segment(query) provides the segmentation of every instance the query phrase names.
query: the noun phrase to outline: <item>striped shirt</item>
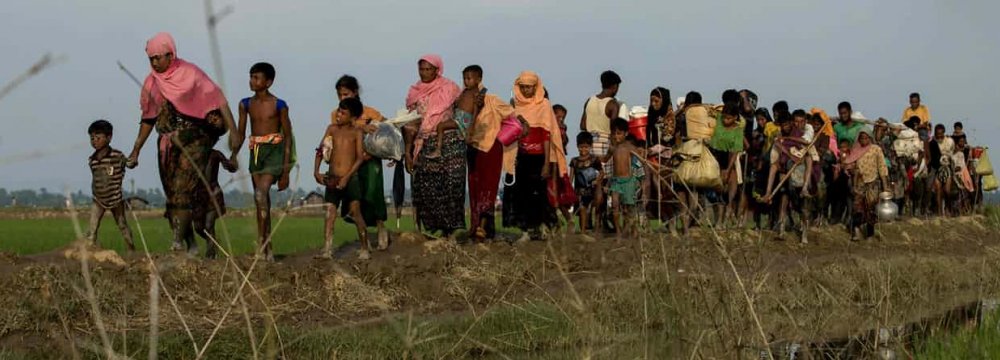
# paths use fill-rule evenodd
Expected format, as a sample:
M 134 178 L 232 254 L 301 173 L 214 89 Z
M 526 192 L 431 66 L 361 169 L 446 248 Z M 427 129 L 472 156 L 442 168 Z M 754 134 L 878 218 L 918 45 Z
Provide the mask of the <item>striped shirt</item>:
M 99 154 L 95 152 L 89 159 L 89 163 L 92 173 L 92 193 L 95 202 L 105 208 L 110 209 L 115 207 L 122 203 L 123 197 L 122 188 L 122 184 L 124 176 L 126 158 L 123 153 L 115 149 L 110 149 L 102 158 L 94 158 Z

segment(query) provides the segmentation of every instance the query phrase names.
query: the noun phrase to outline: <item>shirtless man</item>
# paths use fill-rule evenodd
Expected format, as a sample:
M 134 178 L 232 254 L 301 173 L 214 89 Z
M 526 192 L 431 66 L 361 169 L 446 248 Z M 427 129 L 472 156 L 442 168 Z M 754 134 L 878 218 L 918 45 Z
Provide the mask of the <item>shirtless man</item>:
M 360 203 L 362 195 L 360 182 L 357 176 L 357 172 L 363 162 L 365 154 L 362 145 L 362 131 L 353 125 L 355 120 L 363 114 L 363 105 L 359 99 L 352 97 L 341 100 L 335 123 L 328 126 L 324 135 L 324 140 L 328 138 L 329 149 L 329 166 L 326 174 L 320 173 L 320 165 L 323 159 L 323 150 L 317 151 L 314 166 L 314 176 L 317 182 L 326 187 L 325 200 L 328 204 L 324 230 L 324 247 L 319 257 L 328 259 L 332 257 L 332 247 L 334 228 L 339 206 L 348 206 L 350 215 L 354 220 L 358 234 L 358 241 L 362 243 L 359 258 L 367 261 L 370 257 L 370 245 L 367 238 L 367 229 L 361 212 Z
M 274 67 L 267 63 L 256 63 L 251 67 L 249 85 L 255 96 L 242 99 L 239 105 L 239 128 L 240 144 L 246 132 L 247 119 L 249 115 L 251 136 L 249 142 L 250 158 L 249 168 L 254 188 L 254 196 L 257 212 L 258 237 L 261 247 L 258 252 L 268 260 L 273 260 L 271 249 L 270 199 L 269 194 L 271 186 L 277 182 L 279 191 L 285 190 L 289 183 L 289 172 L 291 167 L 292 141 L 292 131 L 288 114 L 288 107 L 286 103 L 269 92 L 269 87 L 273 84 L 275 73 Z M 240 145 L 232 153 L 232 159 L 235 161 Z

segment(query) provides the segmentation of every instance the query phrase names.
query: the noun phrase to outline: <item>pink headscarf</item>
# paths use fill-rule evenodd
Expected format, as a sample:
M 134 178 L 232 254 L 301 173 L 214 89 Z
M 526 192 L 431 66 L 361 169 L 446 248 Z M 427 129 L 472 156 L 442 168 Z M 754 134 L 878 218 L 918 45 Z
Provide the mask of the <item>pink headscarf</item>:
M 406 105 L 408 109 L 416 109 L 423 117 L 414 151 L 414 157 L 418 154 L 424 140 L 436 131 L 437 125 L 443 120 L 450 117 L 452 107 L 460 92 L 458 85 L 443 76 L 444 68 L 441 56 L 431 54 L 423 56 L 419 59 L 427 62 L 437 68 L 437 77 L 427 84 L 419 80 L 411 86 L 406 98 Z
M 158 114 L 162 105 L 168 100 L 181 113 L 188 116 L 203 119 L 209 112 L 220 108 L 226 105 L 226 100 L 221 90 L 202 70 L 195 65 L 178 58 L 174 41 L 170 34 L 162 32 L 147 41 L 146 52 L 148 56 L 162 55 L 168 53 L 173 53 L 173 60 L 167 70 L 162 73 L 157 73 L 154 69 L 145 79 L 140 97 L 140 103 L 143 119 L 155 118 Z

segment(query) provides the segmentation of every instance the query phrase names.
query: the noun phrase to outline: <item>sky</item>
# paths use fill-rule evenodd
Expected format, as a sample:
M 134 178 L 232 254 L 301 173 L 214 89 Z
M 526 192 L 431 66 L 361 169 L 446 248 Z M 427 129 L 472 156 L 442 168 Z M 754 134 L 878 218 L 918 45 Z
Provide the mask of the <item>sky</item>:
M 756 1 L 661 2 L 657 1 L 445 0 L 441 1 L 215 0 L 215 9 L 232 6 L 233 11 L 218 26 L 226 94 L 231 104 L 251 94 L 247 84 L 249 67 L 258 60 L 273 63 L 278 71 L 272 92 L 287 101 L 303 169 L 292 187 L 315 188 L 311 175 L 313 151 L 337 103 L 333 83 L 344 73 L 360 79 L 362 101 L 390 116 L 402 107 L 408 87 L 417 80 L 417 59 L 424 53 L 439 53 L 445 60 L 445 75 L 461 85 L 461 68 L 476 63 L 485 69 L 484 85 L 505 99 L 519 71 L 536 70 L 554 101 L 569 108 L 570 139 L 575 137 L 584 100 L 600 90 L 599 73 L 612 68 L 624 78 L 618 98 L 629 105 L 647 105 L 650 90 L 658 85 L 670 89 L 674 100 L 689 91 L 700 91 L 707 102 L 718 102 L 724 88 L 750 88 L 759 95 L 761 107 L 786 99 L 793 109 L 819 106 L 834 114 L 838 102 L 847 100 L 869 118 L 899 119 L 912 91 L 920 92 L 934 122 L 963 121 L 973 144 L 999 147 L 1000 123 L 993 117 L 1000 95 L 1000 49 L 994 25 L 1000 2 L 976 0 L 961 3 L 928 0 Z M 87 125 L 95 119 L 108 119 L 116 126 L 112 146 L 128 154 L 139 128 L 138 87 L 116 66 L 118 60 L 142 79 L 150 70 L 144 50 L 145 41 L 159 31 L 171 32 L 177 43 L 177 56 L 194 63 L 218 80 L 212 66 L 203 0 L 156 1 L 120 0 L 57 1 L 53 0 L 5 0 L 0 13 L 0 49 L 0 84 L 15 78 L 47 52 L 66 59 L 24 83 L 0 101 L 0 188 L 89 189 Z M 152 139 L 142 150 L 139 167 L 126 173 L 141 188 L 159 187 Z M 242 151 L 241 173 L 246 174 L 246 151 Z M 251 189 L 246 180 L 231 185 Z

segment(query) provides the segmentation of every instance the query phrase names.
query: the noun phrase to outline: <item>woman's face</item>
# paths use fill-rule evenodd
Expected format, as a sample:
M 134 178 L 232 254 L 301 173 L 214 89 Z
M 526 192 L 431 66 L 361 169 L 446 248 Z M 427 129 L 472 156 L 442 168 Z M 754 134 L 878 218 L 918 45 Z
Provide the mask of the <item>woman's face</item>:
M 418 64 L 418 71 L 421 82 L 425 83 L 429 83 L 433 81 L 437 78 L 437 73 L 438 69 L 430 63 L 424 60 L 420 60 Z
M 757 123 L 759 127 L 761 127 L 765 126 L 767 122 L 767 118 L 765 116 L 761 115 L 757 115 L 756 118 Z
M 537 91 L 537 85 L 533 85 L 519 84 L 519 89 L 522 95 L 526 98 L 533 98 L 535 95 Z
M 353 98 L 357 97 L 357 93 L 347 88 L 343 87 L 338 87 L 337 90 L 338 100 L 343 100 L 347 98 Z
M 661 97 L 655 95 L 651 95 L 650 98 L 650 105 L 652 109 L 649 110 L 653 110 L 658 111 L 663 108 L 662 107 L 663 105 L 663 101 Z
M 164 54 L 160 54 L 149 57 L 150 64 L 154 71 L 158 73 L 162 73 L 166 71 L 172 63 L 173 57 L 173 53 L 166 53 Z
M 871 137 L 866 133 L 861 133 L 861 135 L 859 135 L 858 141 L 862 146 L 866 146 L 870 144 L 871 142 Z

